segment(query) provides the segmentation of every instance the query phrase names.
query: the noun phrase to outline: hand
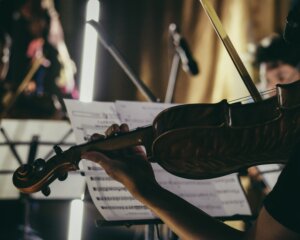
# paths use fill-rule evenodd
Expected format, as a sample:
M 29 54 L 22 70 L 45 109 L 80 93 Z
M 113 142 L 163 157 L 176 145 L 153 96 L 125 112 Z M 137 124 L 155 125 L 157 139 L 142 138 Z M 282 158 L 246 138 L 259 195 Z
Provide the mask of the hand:
M 150 163 L 147 160 L 147 158 L 141 146 L 127 147 L 129 148 L 109 152 L 108 154 L 104 154 L 100 152 L 95 151 L 87 152 L 83 153 L 81 157 L 85 159 L 96 161 L 103 167 L 107 174 L 124 185 L 136 198 L 142 197 L 142 196 L 147 194 L 153 187 L 158 185 L 155 179 L 154 173 Z M 129 132 L 128 124 L 122 124 L 120 125 L 114 124 L 106 130 L 106 136 L 110 136 L 116 133 L 121 132 Z M 95 134 L 91 136 L 91 140 L 94 140 L 105 137 L 103 135 Z

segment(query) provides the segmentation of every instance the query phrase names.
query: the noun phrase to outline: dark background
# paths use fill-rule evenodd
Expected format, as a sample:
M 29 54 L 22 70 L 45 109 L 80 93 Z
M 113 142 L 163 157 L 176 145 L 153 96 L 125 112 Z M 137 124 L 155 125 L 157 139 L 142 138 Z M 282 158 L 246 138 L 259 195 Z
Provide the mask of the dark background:
M 101 0 L 101 22 L 116 48 L 120 51 L 137 76 L 144 76 L 142 62 L 147 65 L 143 52 L 157 63 L 150 66 L 151 72 L 148 78 L 142 79 L 157 98 L 164 99 L 173 52 L 168 39 L 168 25 L 173 22 L 180 24 L 184 21 L 183 9 L 188 0 L 128 0 Z M 30 225 L 43 240 L 67 240 L 70 201 L 64 201 L 46 200 L 40 201 L 28 199 L 23 196 L 16 200 L 0 200 L 0 239 L 6 240 L 22 239 L 26 215 L 26 203 L 28 208 Z M 99 44 L 97 63 L 96 81 L 94 89 L 94 100 L 103 101 L 128 100 L 145 100 L 123 71 L 105 49 Z M 78 83 L 80 74 L 82 43 L 86 0 L 55 0 L 56 8 L 60 15 L 61 22 L 63 26 L 66 44 L 72 58 L 77 66 L 76 82 Z M 144 239 L 143 232 L 145 226 L 96 227 L 95 220 L 100 218 L 97 211 L 87 196 L 85 202 L 85 211 L 82 238 L 90 240 L 97 239 L 113 240 L 130 239 Z M 14 31 L 14 14 L 22 0 L 0 0 L 0 26 L 10 33 Z M 197 0 L 189 0 L 194 2 L 189 23 L 186 27 L 181 29 L 192 47 L 196 45 L 196 40 L 192 42 L 188 33 L 193 33 L 193 29 L 200 18 L 201 7 Z M 187 84 L 188 75 L 180 70 L 179 77 L 183 85 Z M 204 55 L 198 58 L 200 65 L 205 63 L 208 56 Z M 279 12 L 281 0 L 277 0 L 275 10 Z M 278 31 L 279 25 L 274 24 L 274 29 Z M 14 71 L 18 73 L 17 62 Z M 181 93 L 177 96 L 184 95 L 189 93 Z M 29 239 L 38 239 L 33 237 Z

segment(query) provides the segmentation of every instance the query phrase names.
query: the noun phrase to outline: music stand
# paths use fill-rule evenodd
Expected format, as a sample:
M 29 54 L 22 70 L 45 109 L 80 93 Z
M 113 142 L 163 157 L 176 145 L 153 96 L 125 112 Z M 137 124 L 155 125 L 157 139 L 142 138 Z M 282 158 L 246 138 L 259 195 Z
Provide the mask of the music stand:
M 7 200 L 15 200 L 20 199 L 24 205 L 24 219 L 22 229 L 24 237 L 31 233 L 30 220 L 31 200 L 70 200 L 75 198 L 79 199 L 84 191 L 85 182 L 79 173 L 70 174 L 70 175 L 64 184 L 62 189 L 62 183 L 55 181 L 51 186 L 52 190 L 52 194 L 47 198 L 39 192 L 31 195 L 20 194 L 18 190 L 13 186 L 12 179 L 12 175 L 17 167 L 22 164 L 33 162 L 37 155 L 47 157 L 52 150 L 53 145 L 60 144 L 63 148 L 67 148 L 74 144 L 74 136 L 72 132 L 69 123 L 66 121 L 40 120 L 29 120 L 3 119 L 1 123 L 0 146 L 0 150 L 2 158 L 0 162 L 0 175 L 2 186 L 0 190 L 0 199 Z

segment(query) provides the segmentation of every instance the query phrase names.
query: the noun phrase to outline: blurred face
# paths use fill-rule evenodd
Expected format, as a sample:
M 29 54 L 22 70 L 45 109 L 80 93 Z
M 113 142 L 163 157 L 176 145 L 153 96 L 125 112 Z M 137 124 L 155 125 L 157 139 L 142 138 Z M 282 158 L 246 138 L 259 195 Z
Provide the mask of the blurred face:
M 46 30 L 48 26 L 46 20 L 37 18 L 33 19 L 32 19 L 29 24 L 29 30 L 33 37 L 43 37 L 44 33 Z
M 266 89 L 271 89 L 275 88 L 276 84 L 286 84 L 291 83 L 300 79 L 300 74 L 299 70 L 295 67 L 285 63 L 279 61 L 277 62 L 267 62 L 262 64 L 261 66 L 265 80 L 266 84 Z

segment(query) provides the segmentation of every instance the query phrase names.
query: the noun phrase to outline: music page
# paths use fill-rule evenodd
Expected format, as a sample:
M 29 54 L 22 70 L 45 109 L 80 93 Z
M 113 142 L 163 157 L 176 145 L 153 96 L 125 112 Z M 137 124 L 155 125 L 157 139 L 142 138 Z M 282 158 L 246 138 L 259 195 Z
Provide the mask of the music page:
M 250 208 L 242 188 L 239 182 L 237 174 L 233 174 L 218 178 L 206 180 L 191 180 L 178 177 L 167 172 L 154 162 L 152 165 L 155 173 L 156 178 L 163 187 L 178 195 L 210 215 L 217 217 L 229 217 L 236 214 L 245 215 L 251 215 Z M 65 100 L 69 116 L 75 135 L 78 144 L 85 142 L 94 132 L 103 133 L 111 124 L 115 123 L 119 124 L 125 122 L 129 125 L 130 129 L 151 125 L 157 114 L 163 110 L 172 106 L 172 104 L 126 101 L 85 103 L 75 100 Z M 86 180 L 92 198 L 95 205 L 105 220 L 109 221 L 118 220 L 127 220 L 152 219 L 157 218 L 146 207 L 133 198 L 129 192 L 119 183 L 110 178 L 99 166 L 89 161 L 82 161 L 82 170 L 86 172 Z

